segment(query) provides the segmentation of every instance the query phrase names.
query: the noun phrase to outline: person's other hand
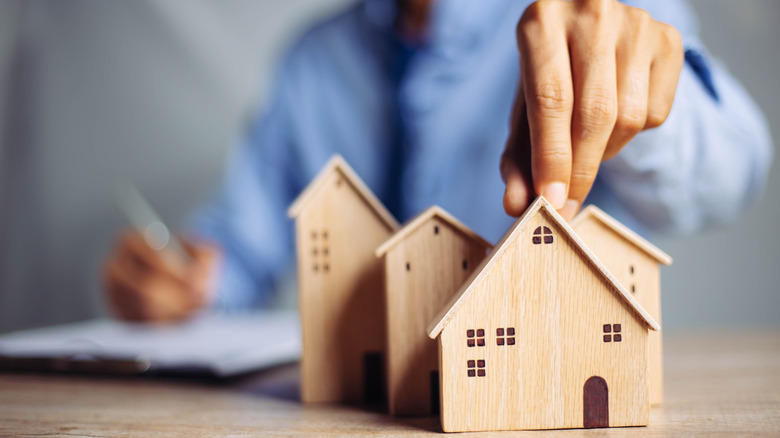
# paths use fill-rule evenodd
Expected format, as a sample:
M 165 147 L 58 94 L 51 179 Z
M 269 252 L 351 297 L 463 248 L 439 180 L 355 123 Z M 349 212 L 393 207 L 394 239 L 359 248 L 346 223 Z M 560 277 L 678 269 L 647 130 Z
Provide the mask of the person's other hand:
M 182 244 L 191 257 L 191 261 L 180 260 L 180 256 L 165 250 L 158 251 L 151 248 L 140 233 L 133 231 L 126 231 L 118 240 L 115 248 L 104 266 L 104 286 L 110 306 L 119 318 L 134 321 L 173 321 L 185 318 L 206 305 L 214 293 L 213 279 L 219 255 L 217 248 L 209 244 L 182 241 Z
M 501 174 L 506 184 L 503 207 L 511 216 L 520 216 L 536 195 L 544 195 L 567 221 L 574 215 L 591 189 L 601 162 L 613 157 L 640 131 L 660 126 L 666 119 L 671 109 L 684 56 L 680 34 L 672 27 L 652 19 L 646 11 L 624 5 L 614 0 L 541 0 L 529 5 L 517 25 L 517 39 L 521 65 L 521 78 L 510 122 L 510 134 L 501 161 Z

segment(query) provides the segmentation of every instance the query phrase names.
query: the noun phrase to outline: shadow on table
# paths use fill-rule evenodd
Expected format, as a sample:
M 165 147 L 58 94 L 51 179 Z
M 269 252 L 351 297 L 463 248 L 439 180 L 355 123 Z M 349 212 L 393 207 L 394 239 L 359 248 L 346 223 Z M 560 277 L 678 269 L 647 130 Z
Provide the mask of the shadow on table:
M 286 365 L 231 379 L 230 385 L 235 387 L 242 392 L 258 396 L 299 404 L 303 410 L 321 413 L 322 410 L 331 410 L 338 411 L 338 415 L 344 418 L 350 418 L 354 415 L 355 421 L 361 424 L 371 423 L 378 428 L 387 427 L 393 429 L 404 428 L 433 432 L 442 432 L 438 416 L 414 417 L 393 417 L 388 414 L 386 404 L 327 404 L 301 404 L 300 399 L 299 368 L 295 365 Z

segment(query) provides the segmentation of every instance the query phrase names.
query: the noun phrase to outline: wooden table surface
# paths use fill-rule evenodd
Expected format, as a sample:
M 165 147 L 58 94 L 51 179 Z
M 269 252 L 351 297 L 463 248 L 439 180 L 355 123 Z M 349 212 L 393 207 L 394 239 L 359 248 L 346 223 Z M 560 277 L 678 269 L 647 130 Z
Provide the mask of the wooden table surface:
M 10 373 L 0 373 L 0 436 L 91 436 L 114 437 L 134 436 L 157 437 L 180 436 L 363 436 L 417 436 L 441 434 L 438 419 L 433 417 L 397 419 L 376 411 L 335 405 L 301 405 L 297 400 L 297 366 L 287 366 L 229 382 L 136 378 L 120 378 Z M 667 334 L 665 341 L 665 377 L 666 399 L 664 406 L 652 409 L 651 426 L 645 427 L 605 429 L 464 434 L 450 435 L 456 437 L 524 436 L 542 438 L 550 435 L 577 436 L 780 436 L 780 331 L 699 335 Z

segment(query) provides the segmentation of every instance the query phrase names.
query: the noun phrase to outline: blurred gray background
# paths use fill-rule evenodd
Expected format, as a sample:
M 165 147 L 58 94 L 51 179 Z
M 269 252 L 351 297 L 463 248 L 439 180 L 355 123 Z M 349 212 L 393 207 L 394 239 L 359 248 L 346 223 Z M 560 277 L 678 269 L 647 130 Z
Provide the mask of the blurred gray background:
M 170 224 L 181 225 L 190 211 L 208 196 L 220 179 L 225 159 L 250 114 L 265 97 L 276 60 L 290 39 L 317 18 L 347 4 L 352 0 L 220 0 L 137 0 L 133 2 L 0 0 L 0 332 L 82 319 L 106 313 L 100 296 L 100 263 L 124 223 L 113 204 L 115 182 L 119 176 L 135 182 Z M 659 244 L 676 259 L 672 267 L 663 269 L 663 317 L 666 330 L 780 325 L 780 236 L 774 228 L 780 221 L 780 181 L 774 170 L 764 199 L 734 225 L 695 236 L 662 239 Z M 724 60 L 757 100 L 772 125 L 773 139 L 780 139 L 780 88 L 775 84 L 780 65 L 780 3 L 776 0 L 695 0 L 704 39 L 712 53 Z

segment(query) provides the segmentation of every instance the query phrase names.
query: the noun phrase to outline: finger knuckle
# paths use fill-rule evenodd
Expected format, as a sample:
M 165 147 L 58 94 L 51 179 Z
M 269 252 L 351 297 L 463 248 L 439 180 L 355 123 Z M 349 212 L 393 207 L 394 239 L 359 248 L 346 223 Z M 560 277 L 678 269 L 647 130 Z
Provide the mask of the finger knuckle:
M 615 124 L 615 130 L 630 133 L 636 133 L 643 129 L 645 125 L 647 115 L 645 110 L 641 109 L 641 107 L 631 107 L 619 110 Z
M 567 88 L 563 86 L 561 81 L 542 82 L 536 86 L 533 94 L 533 98 L 538 109 L 545 112 L 566 112 L 571 109 L 572 101 L 572 97 L 571 93 Z
M 664 111 L 657 110 L 648 112 L 645 127 L 648 128 L 655 128 L 661 126 L 666 120 L 668 116 L 668 112 Z
M 595 178 L 599 168 L 598 163 L 595 165 L 590 165 L 583 167 L 578 168 L 573 170 L 571 176 L 571 182 L 572 186 L 576 186 L 589 185 Z
M 544 169 L 551 170 L 558 170 L 563 168 L 568 165 L 571 157 L 563 148 L 546 148 L 537 152 L 536 157 L 536 164 Z
M 573 169 L 571 176 L 571 183 L 570 196 L 578 196 L 589 191 L 592 184 L 595 179 L 599 169 L 600 160 L 596 160 L 596 163 L 583 166 L 577 166 L 577 168 Z
M 549 29 L 550 25 L 557 26 L 560 22 L 559 14 L 557 12 L 558 2 L 546 0 L 540 0 L 532 3 L 525 9 L 518 22 L 516 29 L 516 35 L 519 41 L 526 41 L 541 33 Z
M 604 15 L 611 11 L 615 3 L 613 0 L 587 0 L 581 3 L 580 15 L 586 15 L 593 20 L 601 20 Z
M 662 47 L 665 51 L 682 52 L 682 38 L 679 32 L 675 27 L 665 23 L 659 23 L 661 39 L 662 43 Z
M 581 124 L 586 127 L 599 129 L 613 126 L 617 116 L 617 104 L 615 99 L 608 90 L 595 90 L 582 98 L 579 107 L 579 115 Z
M 539 22 L 544 20 L 546 16 L 546 12 L 549 7 L 549 2 L 539 1 L 535 1 L 527 6 L 520 19 L 518 23 L 519 27 L 525 24 L 526 25 L 535 22 Z
M 653 21 L 651 16 L 649 12 L 641 8 L 629 7 L 628 10 L 628 15 L 630 20 L 631 26 L 635 29 L 645 29 Z

